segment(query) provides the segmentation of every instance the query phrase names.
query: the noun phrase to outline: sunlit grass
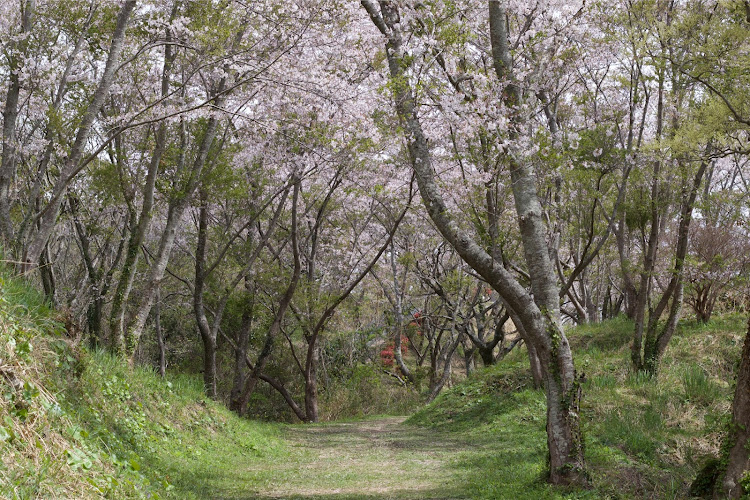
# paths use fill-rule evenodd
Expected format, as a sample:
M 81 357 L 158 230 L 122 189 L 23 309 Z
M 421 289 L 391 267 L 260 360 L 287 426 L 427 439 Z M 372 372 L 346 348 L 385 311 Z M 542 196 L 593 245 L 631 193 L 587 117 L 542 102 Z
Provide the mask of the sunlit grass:
M 587 492 L 572 492 L 551 487 L 544 482 L 546 435 L 544 431 L 545 410 L 543 392 L 529 390 L 528 381 L 530 377 L 523 351 L 516 352 L 508 359 L 449 390 L 433 404 L 418 412 L 410 421 L 472 438 L 477 443 L 478 451 L 458 462 L 457 467 L 472 470 L 473 466 L 482 465 L 473 476 L 469 473 L 467 487 L 478 498 L 593 498 L 685 498 L 690 483 L 706 458 L 718 453 L 722 418 L 729 410 L 733 369 L 740 352 L 745 318 L 725 315 L 705 325 L 689 321 L 681 323 L 655 378 L 633 369 L 630 364 L 630 340 L 633 330 L 633 323 L 623 318 L 572 329 L 569 334 L 579 373 L 585 373 L 583 411 L 587 459 L 594 489 Z

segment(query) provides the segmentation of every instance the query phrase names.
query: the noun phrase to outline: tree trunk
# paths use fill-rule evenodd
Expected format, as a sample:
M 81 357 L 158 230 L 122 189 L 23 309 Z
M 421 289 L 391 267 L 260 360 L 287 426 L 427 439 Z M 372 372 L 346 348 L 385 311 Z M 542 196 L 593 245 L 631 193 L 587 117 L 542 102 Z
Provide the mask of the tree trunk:
M 164 276 L 183 216 L 188 208 L 200 181 L 203 170 L 208 158 L 209 151 L 218 128 L 218 119 L 212 116 L 208 121 L 195 158 L 185 187 L 170 201 L 166 224 L 159 243 L 159 248 L 150 270 L 147 282 L 141 295 L 141 299 L 129 322 L 125 335 L 125 353 L 132 365 L 135 349 L 141 337 L 148 317 L 152 308 L 156 292 Z M 223 89 L 225 85 L 225 79 L 223 79 L 219 89 Z
M 245 414 L 251 396 L 257 384 L 258 379 L 262 378 L 264 369 L 272 351 L 276 336 L 281 330 L 282 323 L 293 298 L 301 273 L 301 264 L 298 233 L 298 217 L 297 213 L 301 186 L 301 181 L 298 177 L 294 181 L 291 220 L 291 244 L 293 255 L 293 272 L 284 294 L 280 300 L 274 319 L 267 332 L 264 345 L 255 364 L 243 382 L 241 391 L 236 402 L 236 410 L 241 417 Z
M 481 346 L 476 346 L 476 348 L 479 353 L 483 363 L 485 367 L 495 364 L 494 348 L 486 345 Z
M 39 270 L 45 296 L 51 305 L 56 306 L 56 289 L 54 273 L 52 267 L 52 263 L 50 258 L 49 245 L 45 245 L 39 261 Z
M 651 285 L 655 267 L 658 248 L 658 244 L 662 215 L 658 205 L 660 185 L 661 160 L 656 160 L 653 164 L 653 171 L 651 183 L 650 204 L 651 212 L 649 237 L 644 255 L 643 268 L 641 272 L 640 286 L 637 292 L 635 307 L 635 325 L 634 338 L 631 348 L 631 358 L 634 368 L 641 371 L 644 367 L 644 360 L 643 351 L 644 341 L 643 336 L 646 317 L 646 310 L 651 292 Z M 657 140 L 662 137 L 664 107 L 664 79 L 663 70 L 658 73 L 658 91 L 656 135 Z
M 408 381 L 413 384 L 415 380 L 413 375 L 405 363 L 402 354 L 402 343 L 404 315 L 403 310 L 403 298 L 402 287 L 399 285 L 395 254 L 395 246 L 391 242 L 391 248 L 390 263 L 393 276 L 394 306 L 394 359 L 398 368 Z
M 155 329 L 159 352 L 159 358 L 158 362 L 159 370 L 159 375 L 163 378 L 166 374 L 166 344 L 161 324 L 161 297 L 160 290 L 157 290 L 155 299 L 154 312 L 154 323 Z
M 233 384 L 230 394 L 230 401 L 229 406 L 230 410 L 238 413 L 240 412 L 239 401 L 242 390 L 245 377 L 245 370 L 247 353 L 251 331 L 252 329 L 255 292 L 249 279 L 245 277 L 245 287 L 249 296 L 246 304 L 243 310 L 241 325 L 236 337 L 234 349 L 235 357 L 235 364 Z
M 305 411 L 308 422 L 318 422 L 319 418 L 318 403 L 318 395 L 317 372 L 319 357 L 319 349 L 317 345 L 317 334 L 312 341 L 312 345 L 308 348 L 308 365 L 305 376 Z
M 534 176 L 529 166 L 520 164 L 510 155 L 512 186 L 527 266 L 530 271 L 533 296 L 498 262 L 452 219 L 436 183 L 430 149 L 419 119 L 414 95 L 404 71 L 409 65 L 403 53 L 400 17 L 395 1 L 380 0 L 377 6 L 373 0 L 361 0 L 373 22 L 386 38 L 386 50 L 396 110 L 405 130 L 411 162 L 427 212 L 440 232 L 466 262 L 486 280 L 518 315 L 526 331 L 528 344 L 533 345 L 546 372 L 548 445 L 549 449 L 550 481 L 555 484 L 587 483 L 579 418 L 580 386 L 576 378 L 570 347 L 562 329 L 559 310 L 559 290 L 550 260 Z M 494 66 L 501 82 L 511 77 L 510 58 L 505 10 L 497 0 L 489 0 L 490 32 Z M 511 83 L 503 92 L 506 107 L 512 109 L 519 103 L 520 91 Z M 511 121 L 516 122 L 519 118 L 514 114 Z M 513 123 L 512 127 L 520 127 L 521 123 Z
M 11 201 L 10 196 L 12 184 L 16 175 L 16 150 L 17 146 L 16 123 L 18 114 L 19 98 L 21 86 L 19 74 L 22 68 L 22 61 L 26 55 L 27 40 L 23 39 L 17 42 L 13 42 L 4 50 L 8 54 L 9 72 L 9 84 L 3 111 L 3 129 L 2 156 L 0 162 L 0 233 L 6 246 L 6 252 L 13 239 L 13 227 L 10 214 Z M 30 31 L 35 9 L 36 0 L 26 0 L 22 5 L 21 33 L 27 35 Z
M 476 348 L 472 347 L 468 348 L 464 345 L 464 359 L 465 371 L 467 378 L 472 376 L 476 370 L 475 355 L 477 351 Z
M 462 339 L 463 334 L 460 332 L 456 332 L 455 337 L 447 348 L 443 360 L 444 362 L 442 371 L 439 378 L 435 379 L 434 384 L 427 399 L 428 403 L 433 401 L 438 396 L 445 385 L 450 378 L 451 374 L 453 356 Z
M 750 443 L 750 321 L 748 321 L 748 327 L 740 360 L 732 409 L 732 420 L 727 443 L 730 447 L 726 469 L 721 477 L 720 492 L 723 497 L 730 498 L 740 498 L 744 493 L 741 481 L 750 469 L 750 454 L 748 450 L 748 443 Z
M 125 314 L 128 301 L 134 284 L 136 271 L 141 248 L 150 225 L 153 209 L 155 186 L 161 160 L 167 146 L 167 123 L 164 121 L 159 124 L 155 137 L 155 145 L 148 168 L 143 191 L 143 200 L 139 219 L 134 230 L 129 238 L 123 266 L 114 296 L 110 317 L 110 333 L 113 351 L 125 352 L 126 324 Z M 161 97 L 166 98 L 170 91 L 171 70 L 176 54 L 171 44 L 172 36 L 171 30 L 167 28 L 165 51 L 161 83 Z M 175 2 L 172 12 L 171 17 L 175 17 L 180 2 Z
M 216 338 L 210 326 L 204 310 L 203 296 L 205 287 L 205 277 L 206 251 L 208 224 L 208 190 L 203 186 L 200 191 L 199 223 L 195 256 L 195 267 L 193 297 L 193 307 L 196 321 L 203 345 L 204 355 L 204 387 L 207 395 L 213 399 L 217 399 L 216 370 Z
M 203 372 L 204 388 L 207 396 L 212 399 L 216 400 L 218 398 L 217 391 L 216 343 L 215 339 L 203 340 Z
M 120 56 L 124 45 L 126 28 L 130 17 L 136 6 L 136 0 L 126 0 L 122 5 L 117 20 L 104 70 L 98 86 L 81 120 L 75 140 L 52 191 L 51 197 L 41 215 L 37 232 L 25 252 L 23 259 L 22 272 L 28 272 L 33 264 L 38 261 L 56 224 L 61 204 L 68 187 L 76 175 L 96 118 L 100 111 L 105 99 L 114 80 L 115 73 L 120 63 Z
M 683 297 L 683 288 L 684 262 L 687 255 L 690 226 L 692 219 L 692 214 L 698 192 L 709 161 L 703 161 L 695 174 L 688 192 L 687 186 L 684 191 L 679 223 L 674 265 L 672 271 L 672 277 L 662 297 L 649 318 L 645 342 L 643 360 L 643 368 L 652 376 L 656 374 L 658 364 L 664 352 L 676 329 L 681 310 Z M 664 327 L 659 332 L 657 323 L 671 298 L 671 304 L 668 319 Z
M 528 355 L 533 387 L 535 389 L 540 389 L 544 387 L 544 382 L 546 378 L 545 373 L 545 366 L 541 363 L 540 358 L 534 343 L 531 342 L 520 317 L 511 309 L 507 308 L 509 314 L 518 332 L 527 348 L 527 355 Z

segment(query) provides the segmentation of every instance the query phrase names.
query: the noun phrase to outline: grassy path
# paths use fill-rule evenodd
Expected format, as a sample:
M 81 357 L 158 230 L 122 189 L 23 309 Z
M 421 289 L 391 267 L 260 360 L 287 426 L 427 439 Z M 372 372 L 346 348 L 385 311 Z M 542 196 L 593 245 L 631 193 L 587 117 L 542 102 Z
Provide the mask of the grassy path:
M 353 499 L 357 498 L 400 499 L 443 499 L 462 498 L 449 464 L 451 458 L 466 448 L 466 444 L 431 430 L 405 425 L 403 417 L 388 417 L 358 422 L 287 427 L 282 435 L 289 443 L 289 455 L 283 459 L 260 463 L 256 462 L 242 472 L 241 476 L 251 476 L 254 484 L 262 483 L 262 488 L 234 498 L 278 498 Z

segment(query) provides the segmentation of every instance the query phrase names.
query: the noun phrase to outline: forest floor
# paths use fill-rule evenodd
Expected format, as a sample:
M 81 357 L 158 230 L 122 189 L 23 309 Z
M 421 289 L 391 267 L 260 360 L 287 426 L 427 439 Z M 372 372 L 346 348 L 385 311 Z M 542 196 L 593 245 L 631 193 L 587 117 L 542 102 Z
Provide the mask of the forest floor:
M 375 419 L 353 422 L 339 422 L 330 424 L 289 426 L 282 434 L 291 447 L 291 452 L 284 462 L 255 463 L 248 471 L 259 479 L 263 478 L 264 487 L 249 494 L 246 498 L 326 498 L 433 499 L 464 498 L 457 487 L 450 461 L 457 453 L 468 449 L 469 445 L 442 432 L 404 424 L 406 417 L 382 417 Z

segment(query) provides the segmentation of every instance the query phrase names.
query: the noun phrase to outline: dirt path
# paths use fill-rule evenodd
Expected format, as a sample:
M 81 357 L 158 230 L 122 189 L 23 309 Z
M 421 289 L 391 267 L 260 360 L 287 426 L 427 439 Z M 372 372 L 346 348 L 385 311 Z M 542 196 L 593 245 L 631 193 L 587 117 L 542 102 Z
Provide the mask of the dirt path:
M 450 467 L 450 458 L 464 449 L 466 445 L 429 430 L 403 424 L 405 417 L 390 417 L 359 422 L 288 427 L 284 434 L 292 448 L 291 456 L 257 470 L 266 480 L 265 488 L 253 498 L 278 498 L 353 499 L 357 498 L 400 499 L 450 499 L 461 498 Z

